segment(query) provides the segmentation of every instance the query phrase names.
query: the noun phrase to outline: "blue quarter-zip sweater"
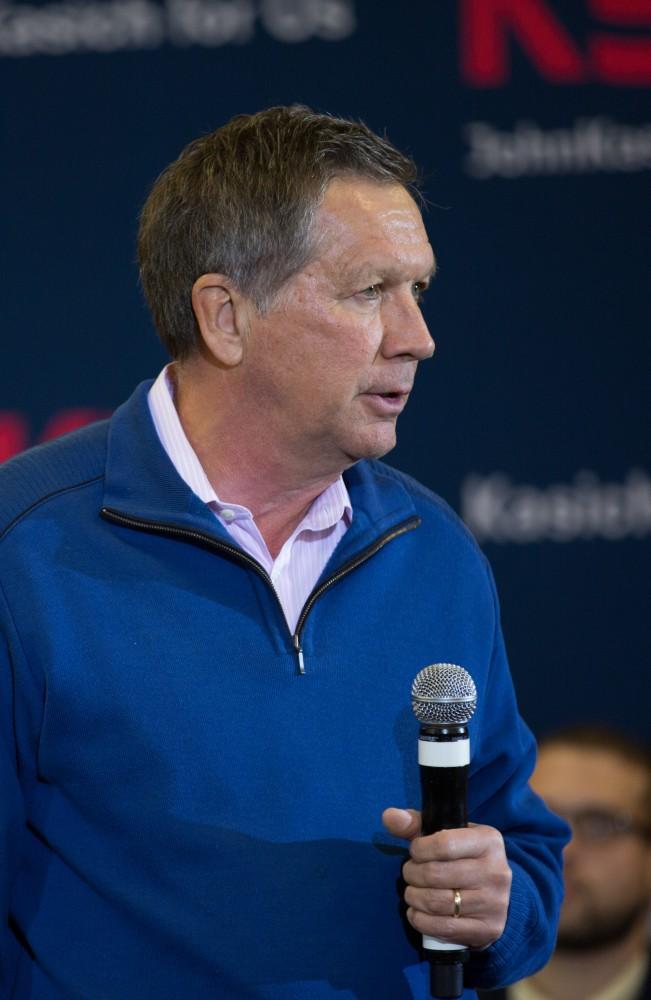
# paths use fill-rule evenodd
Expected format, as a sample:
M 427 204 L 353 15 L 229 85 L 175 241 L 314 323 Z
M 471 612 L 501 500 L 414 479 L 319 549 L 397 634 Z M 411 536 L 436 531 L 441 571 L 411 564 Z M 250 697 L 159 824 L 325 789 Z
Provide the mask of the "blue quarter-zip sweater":
M 408 703 L 412 679 L 423 666 L 436 661 L 459 662 L 474 676 L 479 706 L 471 724 L 470 819 L 498 827 L 504 833 L 514 879 L 508 922 L 500 941 L 471 957 L 466 982 L 488 988 L 530 973 L 545 961 L 552 946 L 561 893 L 560 854 L 566 831 L 526 786 L 534 756 L 534 741 L 518 714 L 502 642 L 494 586 L 485 560 L 454 514 L 430 492 L 380 462 L 360 462 L 345 474 L 354 518 L 290 634 L 268 576 L 233 540 L 175 472 L 152 427 L 144 383 L 112 419 L 21 455 L 0 468 L 0 901 L 0 997 L 21 1000 L 245 1000 L 384 1000 L 428 996 L 426 969 L 402 918 L 398 880 L 404 847 L 384 832 L 380 817 L 386 805 L 418 805 L 417 724 Z M 304 656 L 305 674 L 298 672 L 298 648 Z

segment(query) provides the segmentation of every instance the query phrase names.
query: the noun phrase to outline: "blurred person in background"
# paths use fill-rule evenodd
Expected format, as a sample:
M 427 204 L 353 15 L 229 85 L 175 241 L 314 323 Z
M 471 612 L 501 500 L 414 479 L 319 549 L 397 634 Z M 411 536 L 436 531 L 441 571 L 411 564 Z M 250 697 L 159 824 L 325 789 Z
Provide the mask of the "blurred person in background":
M 570 823 L 574 835 L 565 850 L 565 899 L 562 906 L 556 950 L 548 965 L 537 974 L 503 991 L 480 993 L 479 997 L 514 1000 L 651 1000 L 650 936 L 651 890 L 651 756 L 648 749 L 619 732 L 603 726 L 577 726 L 557 732 L 542 742 L 531 785 L 547 804 Z

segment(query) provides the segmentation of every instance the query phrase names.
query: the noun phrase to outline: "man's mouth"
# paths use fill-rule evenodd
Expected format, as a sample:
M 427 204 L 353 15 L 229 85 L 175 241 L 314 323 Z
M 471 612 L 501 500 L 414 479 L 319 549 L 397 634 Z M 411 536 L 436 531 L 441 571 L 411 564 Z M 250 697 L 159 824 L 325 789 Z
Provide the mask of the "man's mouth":
M 369 395 L 379 396 L 385 398 L 403 398 L 409 395 L 412 386 L 405 388 L 398 387 L 386 389 L 374 388 L 367 390 L 366 394 Z
M 408 391 L 395 390 L 377 391 L 372 390 L 363 394 L 380 414 L 385 415 L 394 415 L 400 412 L 405 406 L 409 393 Z

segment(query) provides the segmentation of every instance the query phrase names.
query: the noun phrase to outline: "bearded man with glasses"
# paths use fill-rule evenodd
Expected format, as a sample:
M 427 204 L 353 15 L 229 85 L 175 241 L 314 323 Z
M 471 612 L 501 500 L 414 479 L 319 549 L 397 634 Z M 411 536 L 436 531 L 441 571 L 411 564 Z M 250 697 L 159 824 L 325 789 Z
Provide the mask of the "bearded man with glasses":
M 537 765 L 530 784 L 554 811 L 566 818 L 572 829 L 572 839 L 565 850 L 565 899 L 561 912 L 557 945 L 551 961 L 540 973 L 502 992 L 480 993 L 479 997 L 514 1000 L 651 1000 L 650 926 L 651 900 L 651 756 L 646 748 L 619 733 L 604 727 L 575 727 L 558 732 L 541 743 Z

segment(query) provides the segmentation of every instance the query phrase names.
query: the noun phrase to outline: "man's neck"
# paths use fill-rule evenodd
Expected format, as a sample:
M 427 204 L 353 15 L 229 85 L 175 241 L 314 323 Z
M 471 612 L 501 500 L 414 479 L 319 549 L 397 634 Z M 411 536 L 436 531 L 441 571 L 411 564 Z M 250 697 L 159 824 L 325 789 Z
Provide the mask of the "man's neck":
M 574 1000 L 578 997 L 590 997 L 604 989 L 610 982 L 623 972 L 630 962 L 644 953 L 645 949 L 644 940 L 636 933 L 625 940 L 609 946 L 583 952 L 556 951 L 547 966 L 531 979 L 532 985 L 551 1000 Z
M 340 476 L 341 470 L 318 468 L 318 456 L 314 456 L 314 468 L 307 471 L 296 457 L 279 451 L 277 444 L 265 435 L 264 420 L 257 419 L 252 427 L 246 413 L 224 394 L 208 388 L 193 377 L 191 385 L 185 374 L 177 371 L 174 375 L 176 385 L 175 404 L 185 433 L 211 484 L 222 500 L 242 505 L 250 510 L 273 558 L 301 521 L 316 498 Z M 220 400 L 219 408 L 207 403 L 207 398 Z

